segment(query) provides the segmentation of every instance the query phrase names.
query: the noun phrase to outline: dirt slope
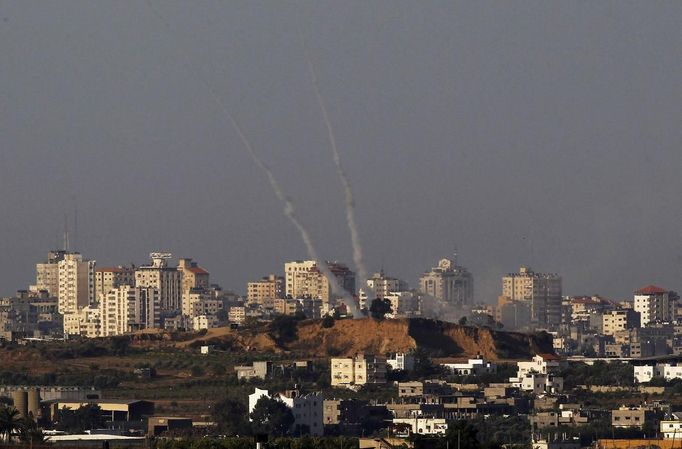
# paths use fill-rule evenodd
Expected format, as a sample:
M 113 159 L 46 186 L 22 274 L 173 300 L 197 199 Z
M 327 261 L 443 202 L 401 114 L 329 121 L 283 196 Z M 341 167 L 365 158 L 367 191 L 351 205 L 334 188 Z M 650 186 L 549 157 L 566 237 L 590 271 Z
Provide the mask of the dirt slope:
M 223 328 L 210 330 L 206 335 L 180 344 L 185 347 L 200 340 L 207 343 L 221 343 L 235 350 L 289 352 L 306 357 L 348 356 L 362 352 L 367 353 L 384 354 L 388 352 L 401 352 L 422 348 L 434 357 L 471 357 L 480 355 L 490 360 L 529 358 L 539 352 L 553 353 L 551 339 L 546 335 L 533 335 L 462 326 L 456 324 L 426 319 L 407 319 L 378 321 L 366 318 L 351 320 L 339 320 L 330 328 L 322 328 L 320 320 L 308 320 L 298 323 L 298 339 L 285 343 L 278 342 L 269 334 L 267 324 L 260 328 L 235 331 Z

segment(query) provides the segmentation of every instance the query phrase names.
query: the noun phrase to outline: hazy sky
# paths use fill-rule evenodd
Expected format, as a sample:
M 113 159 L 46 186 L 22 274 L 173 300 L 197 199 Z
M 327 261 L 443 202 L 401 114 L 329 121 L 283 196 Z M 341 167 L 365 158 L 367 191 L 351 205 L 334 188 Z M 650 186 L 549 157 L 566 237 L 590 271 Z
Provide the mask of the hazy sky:
M 353 263 L 343 209 L 343 197 L 307 71 L 298 28 L 302 24 L 336 132 L 344 163 L 356 193 L 358 220 L 369 266 L 415 283 L 418 275 L 457 248 L 462 263 L 474 273 L 477 301 L 488 301 L 499 295 L 501 275 L 528 263 L 536 270 L 562 273 L 565 294 L 599 294 L 620 298 L 649 283 L 682 290 L 682 25 L 682 1 L 309 1 L 150 1 L 169 26 L 143 1 L 0 1 L 0 294 L 10 294 L 34 281 L 34 264 L 60 243 L 65 214 L 78 208 L 77 249 L 102 265 L 146 262 L 150 250 L 165 250 L 198 260 L 221 286 L 243 292 L 247 280 L 283 270 L 284 260 L 307 258 L 303 243 L 212 97 L 207 82 L 233 112 L 294 201 L 324 257 Z

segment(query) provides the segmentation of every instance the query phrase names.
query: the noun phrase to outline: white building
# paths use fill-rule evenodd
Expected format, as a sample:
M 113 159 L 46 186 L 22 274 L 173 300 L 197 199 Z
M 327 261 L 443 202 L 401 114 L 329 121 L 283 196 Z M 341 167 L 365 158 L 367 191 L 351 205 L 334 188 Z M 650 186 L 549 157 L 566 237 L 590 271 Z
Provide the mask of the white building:
M 274 395 L 274 398 L 282 402 L 291 409 L 295 419 L 293 427 L 300 430 L 307 429 L 312 436 L 323 436 L 323 423 L 324 399 L 321 393 L 314 393 L 301 395 L 298 390 L 292 390 Z M 249 395 L 249 415 L 252 413 L 259 399 L 270 396 L 268 390 L 264 390 L 255 388 L 254 394 Z
M 475 359 L 470 359 L 465 363 L 443 363 L 440 365 L 449 370 L 456 375 L 462 375 L 466 376 L 471 375 L 478 375 L 498 372 L 496 364 L 487 361 L 481 358 L 477 358 Z
M 67 252 L 63 254 L 63 259 L 58 262 L 58 277 L 59 281 L 58 294 L 58 304 L 59 314 L 76 313 L 81 309 L 95 302 L 95 261 L 83 259 L 81 253 L 71 252 Z
M 422 418 L 416 417 L 414 418 L 394 418 L 392 421 L 394 425 L 409 425 L 412 434 L 429 435 L 444 435 L 448 429 L 448 425 L 446 420 L 442 418 Z
M 561 367 L 561 363 L 560 358 L 552 354 L 536 354 L 531 361 L 523 361 L 517 362 L 517 377 L 520 378 L 525 377 L 525 375 L 532 372 L 541 374 L 556 373 Z
M 144 329 L 160 327 L 160 298 L 158 289 L 150 287 L 134 287 L 127 285 L 122 285 L 103 296 L 99 306 L 101 314 L 101 328 L 102 336 L 109 336 L 120 335 Z
M 53 297 L 58 297 L 59 289 L 59 268 L 58 263 L 63 260 L 66 253 L 64 250 L 57 250 L 48 252 L 48 257 L 46 261 L 41 263 L 36 264 L 36 284 L 30 286 L 28 290 L 35 292 L 45 290 Z
M 660 420 L 660 433 L 662 434 L 664 439 L 678 439 L 682 438 L 682 413 L 676 412 L 678 413 L 672 413 L 670 419 Z
M 662 378 L 668 381 L 675 379 L 682 379 L 682 366 L 669 364 L 657 364 L 655 365 L 650 365 L 634 366 L 633 371 L 634 381 L 638 383 L 645 383 L 649 382 L 654 378 Z
M 634 297 L 634 310 L 640 313 L 640 318 L 641 326 L 644 327 L 650 322 L 663 322 L 675 319 L 675 300 L 670 300 L 669 291 L 653 285 L 650 285 L 636 291 Z
M 524 391 L 530 392 L 536 395 L 547 394 L 557 394 L 562 392 L 564 383 L 562 377 L 555 376 L 552 374 L 540 374 L 532 372 L 526 374 L 520 378 L 510 378 L 510 383 L 515 387 L 519 388 Z
M 414 370 L 415 362 L 414 356 L 412 354 L 400 353 L 393 353 L 388 356 L 386 360 L 386 364 L 393 370 L 397 370 L 410 371 Z

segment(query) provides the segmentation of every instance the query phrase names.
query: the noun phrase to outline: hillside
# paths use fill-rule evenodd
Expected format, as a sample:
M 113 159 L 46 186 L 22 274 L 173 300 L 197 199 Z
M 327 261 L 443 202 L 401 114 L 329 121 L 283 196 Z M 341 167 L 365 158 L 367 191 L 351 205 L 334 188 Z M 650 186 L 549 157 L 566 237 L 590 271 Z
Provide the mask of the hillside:
M 268 325 L 248 329 L 232 330 L 226 328 L 210 329 L 207 334 L 188 341 L 177 343 L 179 347 L 195 346 L 202 343 L 219 345 L 232 350 L 286 352 L 308 357 L 348 356 L 361 352 L 381 354 L 389 352 L 402 352 L 422 348 L 435 357 L 453 357 L 462 358 L 480 355 L 490 360 L 503 360 L 529 358 L 540 352 L 553 352 L 551 338 L 544 334 L 526 334 L 463 326 L 452 323 L 426 319 L 406 319 L 378 321 L 366 318 L 351 320 L 337 320 L 332 328 L 323 328 L 320 320 L 306 320 L 298 323 L 296 338 L 285 343 L 276 341 Z

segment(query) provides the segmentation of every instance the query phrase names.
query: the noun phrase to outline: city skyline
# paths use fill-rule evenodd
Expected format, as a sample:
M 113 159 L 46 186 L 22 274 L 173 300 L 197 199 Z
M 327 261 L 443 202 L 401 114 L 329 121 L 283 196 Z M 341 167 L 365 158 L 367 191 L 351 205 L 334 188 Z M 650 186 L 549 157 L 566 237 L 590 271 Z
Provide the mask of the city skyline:
M 0 153 L 0 188 L 4 191 L 0 270 L 0 292 L 5 295 L 32 282 L 32 265 L 61 240 L 63 215 L 79 211 L 77 250 L 105 265 L 141 261 L 156 247 L 199 258 L 226 288 L 243 288 L 247 281 L 276 270 L 282 260 L 307 259 L 303 244 L 232 130 L 228 128 L 196 72 L 205 78 L 243 124 L 256 149 L 275 171 L 312 234 L 322 258 L 353 262 L 342 198 L 299 39 L 297 22 L 301 19 L 349 177 L 355 189 L 359 228 L 370 272 L 381 268 L 415 286 L 417 276 L 456 248 L 475 277 L 477 298 L 489 300 L 499 293 L 499 276 L 525 264 L 539 271 L 562 273 L 566 294 L 599 294 L 615 298 L 629 297 L 634 289 L 651 283 L 678 290 L 682 251 L 677 200 L 682 184 L 676 169 L 681 166 L 678 81 L 682 14 L 678 6 L 605 3 L 593 7 L 577 4 L 428 4 L 319 5 L 259 4 L 198 5 L 164 2 L 156 6 L 171 27 L 167 27 L 142 3 L 92 5 L 87 2 L 36 4 L 23 2 L 3 4 L 0 48 L 7 59 L 3 79 L 3 149 Z

